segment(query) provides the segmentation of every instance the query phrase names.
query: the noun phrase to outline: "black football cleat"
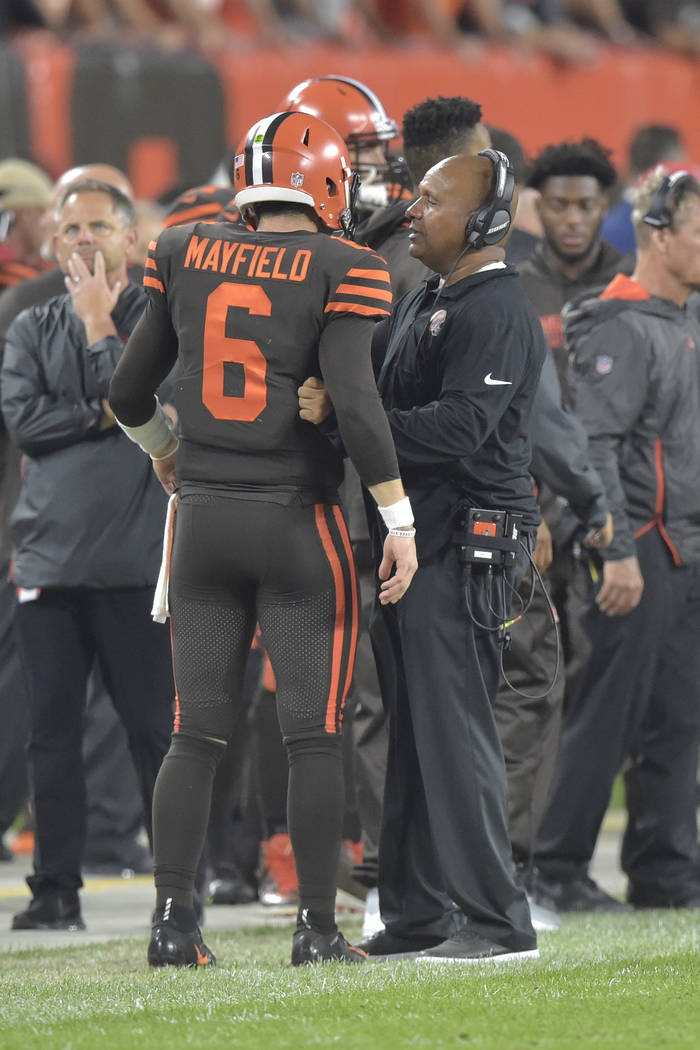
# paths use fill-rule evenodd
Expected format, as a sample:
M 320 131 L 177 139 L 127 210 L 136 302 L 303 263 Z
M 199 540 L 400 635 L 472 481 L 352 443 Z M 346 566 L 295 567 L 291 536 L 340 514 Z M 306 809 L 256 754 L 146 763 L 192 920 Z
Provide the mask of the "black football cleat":
M 366 958 L 365 952 L 349 944 L 343 935 L 337 929 L 331 933 L 322 933 L 312 928 L 308 923 L 298 925 L 293 937 L 293 942 L 291 960 L 292 966 L 311 965 L 320 963 L 337 962 L 348 964 L 356 964 L 364 962 Z
M 204 943 L 199 928 L 189 932 L 183 932 L 169 922 L 157 921 L 153 923 L 148 952 L 148 962 L 151 967 L 175 966 L 193 968 L 214 966 L 216 961 L 212 952 Z

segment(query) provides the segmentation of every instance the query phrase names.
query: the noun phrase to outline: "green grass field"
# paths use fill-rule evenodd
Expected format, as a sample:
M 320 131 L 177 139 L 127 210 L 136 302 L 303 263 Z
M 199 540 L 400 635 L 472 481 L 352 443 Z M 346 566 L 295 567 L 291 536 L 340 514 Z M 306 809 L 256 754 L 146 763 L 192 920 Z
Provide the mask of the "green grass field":
M 0 1047 L 4 1050 L 91 1050 L 100 1048 L 260 1048 L 341 1047 L 345 1048 L 468 1047 L 489 1050 L 562 1050 L 569 1047 L 698 1049 L 700 1045 L 700 914 L 685 912 L 568 918 L 561 932 L 541 935 L 541 958 L 537 963 L 434 966 L 412 962 L 292 969 L 288 964 L 291 929 L 263 928 L 207 937 L 221 964 L 213 971 L 148 971 L 143 940 L 121 940 L 98 946 L 4 953 L 0 958 Z M 357 924 L 346 924 L 347 933 L 357 936 Z

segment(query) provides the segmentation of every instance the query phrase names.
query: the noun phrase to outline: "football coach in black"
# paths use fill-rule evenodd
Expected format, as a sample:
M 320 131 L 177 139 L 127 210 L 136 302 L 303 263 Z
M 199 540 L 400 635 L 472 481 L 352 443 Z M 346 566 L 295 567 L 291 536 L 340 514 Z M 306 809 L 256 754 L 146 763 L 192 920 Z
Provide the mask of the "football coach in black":
M 452 962 L 533 957 L 538 953 L 526 896 L 514 883 L 508 830 L 505 765 L 493 713 L 499 670 L 499 630 L 505 581 L 480 564 L 467 572 L 454 539 L 461 507 L 521 514 L 525 541 L 535 532 L 539 517 L 531 483 L 528 421 L 545 351 L 544 336 L 536 313 L 519 288 L 516 271 L 505 265 L 503 242 L 510 226 L 513 174 L 504 155 L 488 150 L 477 156 L 451 156 L 430 169 L 419 186 L 420 197 L 408 208 L 410 252 L 437 274 L 401 299 L 388 319 L 377 324 L 372 341 L 374 364 L 420 538 L 419 566 L 409 593 L 395 610 L 376 609 L 372 632 L 380 682 L 390 718 L 390 739 L 379 856 L 379 897 L 385 929 L 360 945 L 373 957 L 419 956 L 423 960 Z

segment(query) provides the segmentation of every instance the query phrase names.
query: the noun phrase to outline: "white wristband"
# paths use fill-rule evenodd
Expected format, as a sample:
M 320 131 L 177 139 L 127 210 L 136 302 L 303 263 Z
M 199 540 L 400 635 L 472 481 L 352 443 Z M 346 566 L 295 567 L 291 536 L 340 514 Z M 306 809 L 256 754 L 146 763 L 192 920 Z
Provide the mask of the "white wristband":
M 169 419 L 156 397 L 156 409 L 150 420 L 139 426 L 129 427 L 117 420 L 118 425 L 129 438 L 140 446 L 142 450 L 150 455 L 157 454 L 162 454 L 169 444 L 177 440 L 170 426 Z
M 154 462 L 159 462 L 172 457 L 178 451 L 180 443 L 173 433 L 172 437 L 175 441 L 175 445 L 163 454 L 158 456 L 151 454 L 150 458 Z
M 406 528 L 402 529 L 392 528 L 388 530 L 389 535 L 401 538 L 414 538 L 416 534 L 416 528 Z
M 386 507 L 378 507 L 378 510 L 381 515 L 385 525 L 390 529 L 412 524 L 414 519 L 409 498 L 404 496 L 404 498 Z

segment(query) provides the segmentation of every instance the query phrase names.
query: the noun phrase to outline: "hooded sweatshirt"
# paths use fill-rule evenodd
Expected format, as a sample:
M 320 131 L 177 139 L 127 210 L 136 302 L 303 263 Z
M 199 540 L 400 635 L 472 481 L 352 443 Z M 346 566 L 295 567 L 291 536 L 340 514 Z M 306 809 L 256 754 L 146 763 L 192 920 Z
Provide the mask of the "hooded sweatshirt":
M 519 265 L 520 282 L 526 294 L 537 310 L 556 364 L 565 404 L 568 403 L 567 376 L 567 364 L 564 348 L 561 312 L 565 304 L 588 291 L 599 290 L 606 286 L 619 271 L 631 272 L 631 263 L 609 244 L 601 242 L 598 254 L 591 267 L 576 278 L 567 277 L 558 265 L 551 265 L 545 243 L 541 242 L 526 261 Z
M 667 299 L 651 296 L 639 283 L 619 274 L 599 296 L 585 295 L 564 310 L 565 346 L 570 355 L 569 383 L 574 411 L 588 432 L 591 458 L 603 481 L 615 527 L 614 541 L 600 553 L 608 561 L 635 555 L 635 538 L 657 528 L 675 565 L 700 563 L 700 324 L 694 314 Z

